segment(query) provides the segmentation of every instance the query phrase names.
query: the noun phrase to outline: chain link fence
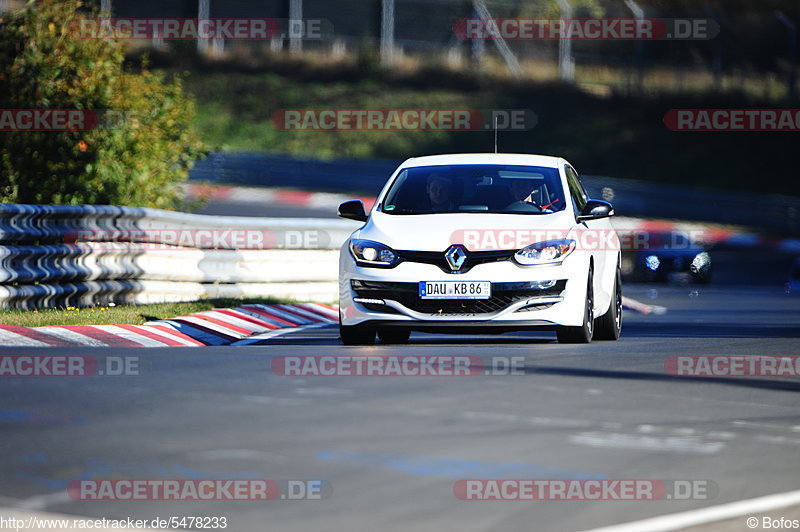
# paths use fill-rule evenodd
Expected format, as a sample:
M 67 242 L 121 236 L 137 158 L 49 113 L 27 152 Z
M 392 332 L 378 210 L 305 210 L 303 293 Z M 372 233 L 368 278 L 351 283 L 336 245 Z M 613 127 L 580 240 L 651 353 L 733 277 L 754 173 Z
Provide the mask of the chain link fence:
M 116 18 L 267 18 L 287 20 L 323 20 L 322 33 L 311 36 L 298 24 L 297 29 L 274 36 L 268 41 L 197 41 L 197 48 L 200 53 L 219 55 L 235 51 L 265 49 L 272 52 L 323 53 L 338 58 L 356 54 L 372 54 L 386 69 L 438 64 L 455 69 L 472 69 L 496 74 L 544 80 L 559 79 L 603 90 L 610 88 L 634 91 L 659 90 L 676 92 L 711 89 L 741 92 L 769 98 L 795 97 L 798 65 L 796 19 L 799 15 L 790 4 L 788 14 L 761 6 L 756 10 L 704 6 L 702 2 L 677 5 L 651 0 L 340 0 L 268 0 L 257 2 L 238 0 L 96 0 Z M 571 39 L 465 38 L 457 29 L 465 20 L 530 19 L 542 20 L 587 19 L 703 20 L 719 28 L 719 33 L 704 38 L 680 39 Z M 164 45 L 157 37 L 155 45 Z

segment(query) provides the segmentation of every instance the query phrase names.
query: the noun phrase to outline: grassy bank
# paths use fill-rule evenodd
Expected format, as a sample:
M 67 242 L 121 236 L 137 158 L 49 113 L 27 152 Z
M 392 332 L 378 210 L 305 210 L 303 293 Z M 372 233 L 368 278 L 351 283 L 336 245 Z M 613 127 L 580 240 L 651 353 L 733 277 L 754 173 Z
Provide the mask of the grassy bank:
M 796 133 L 701 132 L 670 132 L 663 124 L 664 113 L 673 108 L 764 108 L 787 107 L 769 99 L 733 94 L 694 93 L 679 95 L 629 95 L 583 89 L 559 83 L 480 78 L 438 69 L 397 78 L 371 71 L 266 67 L 250 70 L 222 65 L 206 66 L 190 69 L 185 86 L 198 100 L 197 128 L 203 139 L 216 149 L 281 151 L 324 157 L 372 157 L 402 159 L 414 155 L 467 151 L 492 151 L 492 132 L 400 131 L 280 131 L 270 120 L 278 109 L 376 109 L 397 108 L 480 109 L 532 109 L 539 119 L 533 130 L 500 133 L 500 150 L 510 152 L 526 152 L 562 155 L 574 163 L 582 173 L 725 188 L 800 195 L 800 183 L 787 175 L 796 143 Z
M 142 305 L 97 306 L 86 308 L 69 307 L 60 309 L 22 310 L 0 309 L 0 324 L 33 327 L 64 325 L 102 325 L 125 324 L 141 325 L 148 321 L 171 318 L 182 315 L 218 308 L 229 308 L 245 304 L 260 303 L 265 304 L 284 303 L 288 301 L 269 298 L 259 298 L 246 300 L 230 299 L 212 299 L 189 302 Z

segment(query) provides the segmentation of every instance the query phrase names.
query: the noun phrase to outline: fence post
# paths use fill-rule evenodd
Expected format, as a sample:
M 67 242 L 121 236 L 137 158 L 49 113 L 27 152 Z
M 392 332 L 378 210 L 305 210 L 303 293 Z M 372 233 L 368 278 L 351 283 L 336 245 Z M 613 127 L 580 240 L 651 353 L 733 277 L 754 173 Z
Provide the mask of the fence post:
M 210 17 L 210 0 L 198 0 L 198 24 L 200 20 L 211 18 Z M 203 54 L 207 53 L 208 49 L 208 40 L 198 36 L 197 47 L 198 53 Z
M 563 38 L 563 34 L 559 41 L 559 60 L 558 64 L 559 78 L 564 81 L 572 82 L 574 79 L 574 72 L 575 66 L 572 54 L 572 45 L 571 38 Z M 562 20 L 568 20 L 572 18 L 573 10 L 571 5 L 568 0 L 557 0 L 559 7 Z
M 635 48 L 635 57 L 634 62 L 637 73 L 637 82 L 638 90 L 641 92 L 643 88 L 644 72 L 644 42 L 640 39 L 636 39 L 634 46 Z M 632 12 L 637 20 L 637 27 L 641 27 L 641 23 L 644 18 L 644 10 L 633 0 L 625 0 L 625 4 Z
M 303 9 L 302 0 L 289 0 L 289 23 L 288 27 L 289 35 L 289 49 L 290 53 L 298 53 L 302 52 L 302 25 Z M 301 32 L 299 35 L 296 28 L 301 27 Z
M 722 44 L 721 37 L 722 33 L 721 32 L 714 38 L 713 57 L 714 85 L 716 90 L 721 90 L 722 86 Z M 719 26 L 720 21 L 717 13 L 714 9 L 707 7 L 703 10 L 710 15 Z
M 492 38 L 501 55 L 506 63 L 509 70 L 513 76 L 519 78 L 523 73 L 516 57 L 510 49 L 504 39 L 500 35 L 493 34 Z M 491 15 L 486 6 L 484 0 L 473 0 L 474 8 L 480 18 L 486 20 L 492 19 Z
M 395 52 L 394 40 L 395 20 L 395 0 L 382 0 L 381 34 L 380 36 L 381 42 L 380 46 L 381 62 L 386 67 L 392 66 L 394 62 Z
M 788 93 L 790 98 L 795 99 L 797 95 L 797 74 L 798 64 L 797 25 L 790 19 L 780 11 L 776 11 L 776 16 L 787 28 L 789 36 L 789 48 L 790 70 L 788 78 Z

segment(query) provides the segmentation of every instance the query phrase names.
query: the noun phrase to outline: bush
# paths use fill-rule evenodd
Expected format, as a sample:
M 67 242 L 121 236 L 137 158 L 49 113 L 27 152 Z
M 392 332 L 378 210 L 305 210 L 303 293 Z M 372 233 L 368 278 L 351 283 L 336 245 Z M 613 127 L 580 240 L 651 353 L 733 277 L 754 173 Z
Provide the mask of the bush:
M 166 79 L 164 75 L 149 72 L 144 62 L 138 72 L 125 71 L 122 44 L 111 40 L 74 38 L 73 25 L 78 18 L 97 17 L 96 13 L 82 10 L 79 0 L 47 0 L 6 15 L 0 22 L 0 109 L 75 109 L 96 111 L 99 121 L 97 127 L 86 131 L 0 131 L 0 201 L 19 203 L 86 204 L 114 204 L 168 208 L 176 206 L 183 200 L 178 185 L 186 180 L 193 161 L 203 154 L 203 146 L 190 127 L 194 114 L 193 101 L 184 94 L 180 77 Z

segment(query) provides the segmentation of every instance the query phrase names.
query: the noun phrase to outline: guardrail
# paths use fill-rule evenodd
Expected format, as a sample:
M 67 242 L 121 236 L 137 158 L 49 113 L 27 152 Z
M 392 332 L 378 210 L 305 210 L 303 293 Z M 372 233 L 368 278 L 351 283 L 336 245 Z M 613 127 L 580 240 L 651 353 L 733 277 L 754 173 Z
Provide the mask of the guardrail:
M 773 194 L 761 194 L 704 188 L 636 180 L 583 175 L 582 179 L 590 196 L 613 202 L 617 215 L 635 217 L 673 219 L 732 224 L 770 231 L 782 235 L 800 235 L 800 198 Z M 218 152 L 197 163 L 189 175 L 192 180 L 224 184 L 283 187 L 287 186 L 307 190 L 376 196 L 400 161 L 378 159 L 325 161 L 307 158 L 296 158 L 285 155 L 257 153 L 224 153 Z
M 150 209 L 108 206 L 60 206 L 0 204 L 0 306 L 25 309 L 61 306 L 85 306 L 97 303 L 145 303 L 192 300 L 203 297 L 293 297 L 299 299 L 328 299 L 337 292 L 338 248 L 359 224 L 348 220 L 263 218 L 197 215 Z

